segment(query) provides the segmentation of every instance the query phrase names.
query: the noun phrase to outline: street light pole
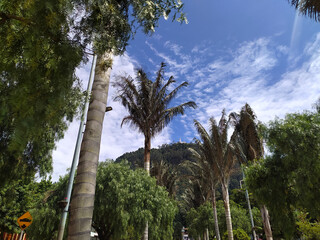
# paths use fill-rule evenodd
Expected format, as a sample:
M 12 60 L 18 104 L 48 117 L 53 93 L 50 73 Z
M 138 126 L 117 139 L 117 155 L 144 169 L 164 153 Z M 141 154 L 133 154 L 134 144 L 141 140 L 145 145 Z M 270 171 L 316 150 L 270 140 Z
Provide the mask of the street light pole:
M 65 201 L 66 203 L 62 213 L 59 227 L 57 240 L 62 240 L 63 238 L 66 221 L 69 209 L 71 196 L 73 185 L 75 173 L 79 157 L 81 144 L 83 135 L 84 127 L 87 117 L 87 112 L 88 112 L 90 96 L 94 77 L 97 55 L 94 55 L 91 69 L 90 76 L 87 89 L 87 94 L 86 96 L 84 110 L 82 114 L 81 121 L 78 132 L 77 140 L 70 172 L 68 187 Z
M 244 190 L 245 188 L 245 194 L 248 206 L 249 214 L 252 227 L 253 237 L 254 240 L 258 239 L 257 238 L 255 230 L 254 222 L 252 213 L 250 201 L 248 191 L 245 186 Z M 243 169 L 242 170 L 243 180 L 240 181 L 240 186 L 242 190 L 242 182 L 244 181 L 245 177 L 245 175 Z

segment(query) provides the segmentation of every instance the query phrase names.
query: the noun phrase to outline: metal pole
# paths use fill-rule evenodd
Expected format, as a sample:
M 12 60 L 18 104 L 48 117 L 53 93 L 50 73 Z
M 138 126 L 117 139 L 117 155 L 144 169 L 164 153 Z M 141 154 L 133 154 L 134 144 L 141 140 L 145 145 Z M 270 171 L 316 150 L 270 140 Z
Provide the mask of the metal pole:
M 245 186 L 245 194 L 248 205 L 249 214 L 252 227 L 253 237 L 254 240 L 258 239 L 257 238 L 255 230 L 254 222 L 252 213 L 250 201 L 248 192 Z M 245 178 L 245 175 L 243 169 L 242 170 L 243 179 L 242 182 Z M 242 185 L 240 180 L 240 186 L 242 189 Z
M 81 122 L 79 128 L 77 140 L 72 162 L 69 179 L 68 187 L 66 197 L 66 201 L 67 203 L 62 213 L 59 228 L 57 240 L 62 240 L 63 238 L 66 221 L 69 209 L 70 201 L 75 173 L 79 157 L 80 152 L 80 148 L 82 140 L 84 127 L 87 117 L 87 111 L 88 113 L 90 95 L 92 87 L 93 82 L 96 63 L 97 57 L 97 55 L 94 55 L 91 69 L 90 76 L 88 84 L 84 110 L 82 114 Z
M 24 231 L 23 229 L 20 234 L 19 240 L 22 240 L 23 239 Z

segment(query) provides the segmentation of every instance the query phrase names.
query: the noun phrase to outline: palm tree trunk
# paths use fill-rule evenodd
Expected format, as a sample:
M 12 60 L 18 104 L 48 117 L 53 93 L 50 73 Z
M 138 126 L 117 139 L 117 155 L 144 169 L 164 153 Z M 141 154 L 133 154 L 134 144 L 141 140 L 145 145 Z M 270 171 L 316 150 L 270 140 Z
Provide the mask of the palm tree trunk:
M 145 136 L 145 140 L 144 157 L 144 168 L 147 172 L 149 176 L 150 173 L 150 161 L 151 145 L 151 137 L 149 136 Z
M 273 240 L 272 233 L 272 231 L 270 223 L 269 214 L 267 209 L 265 205 L 264 205 L 262 206 L 261 206 L 260 210 L 261 214 L 264 227 L 264 229 L 266 237 L 267 240 Z
M 82 141 L 79 162 L 71 202 L 68 237 L 68 240 L 86 240 L 90 239 L 95 192 L 97 167 L 99 158 L 100 146 L 103 122 L 106 108 L 111 68 L 111 62 L 112 56 L 110 52 L 97 57 L 97 63 L 92 91 L 92 95 L 87 118 L 86 127 Z
M 218 220 L 217 212 L 216 203 L 215 188 L 212 188 L 212 203 L 214 218 L 215 229 L 215 233 L 217 240 L 220 240 L 220 233 L 219 229 Z
M 150 174 L 150 162 L 151 144 L 151 137 L 149 136 L 145 136 L 145 140 L 144 157 L 144 168 L 147 172 L 149 176 Z M 144 231 L 143 236 L 143 240 L 148 240 L 148 222 L 146 222 L 145 230 Z
M 206 234 L 207 240 L 209 240 L 209 231 L 207 227 L 206 229 Z
M 229 199 L 228 187 L 227 184 L 222 184 L 222 189 L 224 205 L 226 218 L 226 223 L 227 227 L 228 237 L 229 240 L 233 240 L 233 235 L 232 224 L 231 215 Z

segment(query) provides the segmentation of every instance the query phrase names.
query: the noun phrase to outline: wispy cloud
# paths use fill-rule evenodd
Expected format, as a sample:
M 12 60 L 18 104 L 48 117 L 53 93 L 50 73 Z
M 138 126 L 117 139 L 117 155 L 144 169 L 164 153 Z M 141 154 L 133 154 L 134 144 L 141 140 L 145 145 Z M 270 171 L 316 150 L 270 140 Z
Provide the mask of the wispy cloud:
M 211 46 L 205 45 L 198 45 L 189 51 L 185 50 L 180 46 L 171 42 L 164 42 L 162 50 L 158 50 L 148 43 L 155 55 L 168 61 L 169 71 L 176 72 L 190 82 L 191 86 L 185 93 L 180 96 L 182 101 L 195 100 L 199 107 L 196 111 L 189 111 L 187 117 L 181 120 L 181 124 L 186 129 L 185 138 L 190 140 L 190 127 L 193 119 L 197 119 L 205 125 L 210 116 L 220 117 L 222 109 L 226 108 L 227 112 L 238 111 L 245 103 L 249 103 L 257 113 L 259 120 L 266 122 L 272 119 L 276 116 L 283 117 L 286 113 L 300 111 L 304 109 L 309 109 L 320 95 L 320 85 L 318 80 L 320 76 L 320 33 L 305 48 L 303 52 L 299 54 L 300 65 L 295 62 L 291 64 L 292 53 L 289 54 L 291 47 L 278 44 L 271 38 L 259 38 L 255 40 L 241 43 L 236 49 L 228 50 L 217 56 L 213 56 L 207 53 Z M 274 74 L 279 64 L 289 66 L 280 73 Z
M 178 124 L 170 125 L 152 142 L 153 148 L 181 137 L 183 141 L 191 141 L 196 135 L 193 126 L 193 118 L 198 120 L 206 126 L 209 117 L 213 116 L 218 119 L 224 107 L 227 112 L 238 111 L 245 103 L 249 103 L 255 111 L 260 121 L 267 122 L 277 116 L 282 117 L 287 113 L 300 111 L 310 108 L 320 95 L 320 32 L 314 39 L 307 44 L 303 52 L 299 54 L 300 61 L 292 65 L 288 46 L 277 44 L 273 38 L 259 38 L 255 40 L 241 43 L 234 49 L 228 49 L 215 56 L 208 53 L 210 46 L 206 44 L 199 45 L 189 50 L 185 49 L 177 44 L 168 41 L 156 47 L 150 42 L 146 43 L 155 56 L 148 56 L 146 62 L 157 63 L 159 58 L 167 63 L 167 75 L 174 75 L 178 83 L 188 79 L 190 86 L 182 90 L 182 94 L 178 94 L 177 103 L 193 100 L 197 103 L 199 109 L 187 111 L 186 115 L 177 119 Z M 143 147 L 144 140 L 143 136 L 127 126 L 120 127 L 122 118 L 127 114 L 125 109 L 118 103 L 112 100 L 116 90 L 110 87 L 108 104 L 114 108 L 111 112 L 106 113 L 103 131 L 100 160 L 104 160 L 108 158 L 114 159 L 124 153 Z M 65 138 L 58 143 L 57 149 L 54 153 L 54 172 L 53 179 L 57 180 L 58 176 L 65 173 L 65 169 L 70 167 L 79 123 L 75 121 L 70 126 Z M 134 77 L 134 70 L 139 64 L 132 56 L 126 55 L 114 58 L 113 75 L 126 73 Z M 85 86 L 88 78 L 90 66 L 88 65 L 77 72 L 79 77 L 84 81 Z M 279 64 L 290 66 L 280 72 L 277 68 Z M 176 136 L 176 126 L 184 135 Z M 152 65 L 158 68 L 157 64 Z M 283 61 L 289 61 L 284 64 Z

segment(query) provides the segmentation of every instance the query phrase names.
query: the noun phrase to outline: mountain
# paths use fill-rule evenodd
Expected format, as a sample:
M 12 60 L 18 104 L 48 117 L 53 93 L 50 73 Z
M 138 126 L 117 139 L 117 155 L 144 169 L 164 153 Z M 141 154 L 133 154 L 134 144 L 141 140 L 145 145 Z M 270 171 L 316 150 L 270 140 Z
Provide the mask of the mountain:
M 196 145 L 192 143 L 183 143 L 177 142 L 179 143 L 165 144 L 157 148 L 151 149 L 151 166 L 153 162 L 163 160 L 173 165 L 177 165 L 186 160 L 192 160 L 191 152 L 187 149 Z M 144 160 L 144 148 L 140 148 L 133 152 L 126 153 L 116 159 L 115 162 L 121 162 L 122 160 L 126 160 L 130 163 L 133 168 L 143 168 Z

